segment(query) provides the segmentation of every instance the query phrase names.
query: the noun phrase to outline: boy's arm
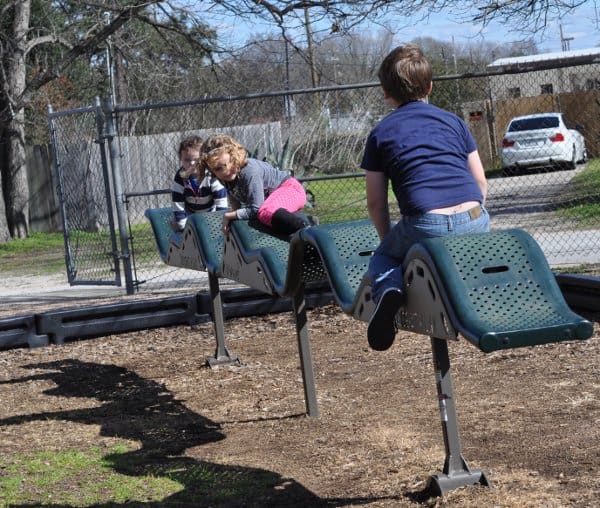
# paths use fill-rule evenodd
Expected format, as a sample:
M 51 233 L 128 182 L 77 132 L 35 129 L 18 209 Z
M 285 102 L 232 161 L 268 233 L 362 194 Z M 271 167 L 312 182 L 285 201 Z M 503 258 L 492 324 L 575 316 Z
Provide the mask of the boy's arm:
M 383 172 L 370 171 L 366 171 L 366 183 L 367 205 L 369 215 L 378 233 L 380 240 L 383 240 L 391 228 L 388 201 L 388 180 Z
M 478 185 L 483 196 L 482 204 L 485 204 L 488 189 L 488 185 L 487 180 L 485 174 L 484 168 L 477 150 L 476 150 L 468 154 L 467 165 L 471 173 L 475 179 L 477 184 Z

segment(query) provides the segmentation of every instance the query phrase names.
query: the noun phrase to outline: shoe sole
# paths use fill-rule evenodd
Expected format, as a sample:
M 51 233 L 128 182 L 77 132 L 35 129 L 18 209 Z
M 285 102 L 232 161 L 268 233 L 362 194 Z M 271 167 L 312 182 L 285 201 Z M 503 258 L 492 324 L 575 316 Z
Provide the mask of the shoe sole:
M 404 296 L 402 292 L 398 291 L 389 291 L 383 295 L 373 315 L 370 320 L 367 333 L 368 335 L 368 341 L 371 348 L 378 351 L 383 351 L 389 349 L 393 343 L 395 339 L 396 330 L 394 322 L 395 316 L 403 302 Z

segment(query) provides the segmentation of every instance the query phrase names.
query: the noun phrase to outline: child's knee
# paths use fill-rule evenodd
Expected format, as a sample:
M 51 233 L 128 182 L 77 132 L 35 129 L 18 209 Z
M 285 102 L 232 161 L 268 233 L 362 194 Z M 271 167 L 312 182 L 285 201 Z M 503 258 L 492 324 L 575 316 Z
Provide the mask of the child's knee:
M 266 225 L 270 227 L 272 223 L 272 221 L 273 211 L 266 207 L 262 207 L 258 210 L 257 217 L 258 219 L 261 223 Z

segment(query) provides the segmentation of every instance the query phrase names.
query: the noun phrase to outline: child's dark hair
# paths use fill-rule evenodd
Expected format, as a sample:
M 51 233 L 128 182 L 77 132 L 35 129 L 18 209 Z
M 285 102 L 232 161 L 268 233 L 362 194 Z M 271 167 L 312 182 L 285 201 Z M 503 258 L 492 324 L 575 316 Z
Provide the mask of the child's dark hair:
M 177 154 L 181 157 L 182 153 L 187 149 L 191 149 L 200 150 L 203 140 L 200 136 L 192 135 L 185 138 L 180 142 Z
M 431 65 L 417 45 L 407 44 L 395 48 L 386 56 L 379 68 L 378 75 L 381 85 L 385 92 L 401 104 L 425 98 L 429 92 L 429 88 L 432 81 L 432 70 Z

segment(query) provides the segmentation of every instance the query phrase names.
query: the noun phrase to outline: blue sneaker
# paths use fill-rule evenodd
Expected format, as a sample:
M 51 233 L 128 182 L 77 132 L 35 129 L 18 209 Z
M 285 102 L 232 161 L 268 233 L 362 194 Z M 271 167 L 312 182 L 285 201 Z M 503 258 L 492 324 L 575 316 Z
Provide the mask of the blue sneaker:
M 369 322 L 367 333 L 369 346 L 376 351 L 383 351 L 389 349 L 393 343 L 397 329 L 395 319 L 396 314 L 400 308 L 404 300 L 404 293 L 397 288 L 387 288 L 383 293 Z

